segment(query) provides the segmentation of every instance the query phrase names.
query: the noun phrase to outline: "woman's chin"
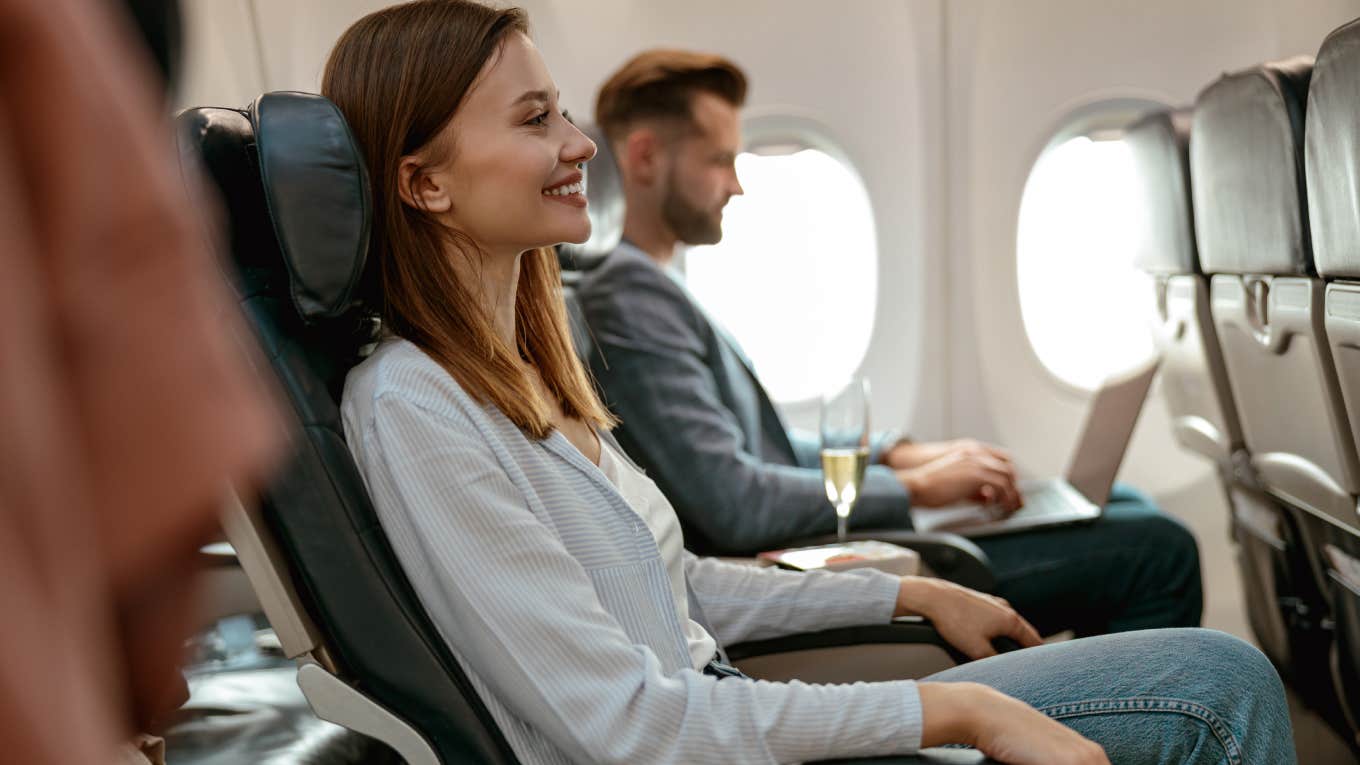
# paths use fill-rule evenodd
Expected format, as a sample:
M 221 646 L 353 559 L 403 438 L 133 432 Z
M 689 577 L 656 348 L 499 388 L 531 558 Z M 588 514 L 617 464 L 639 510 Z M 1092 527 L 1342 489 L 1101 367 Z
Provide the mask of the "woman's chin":
M 561 244 L 581 244 L 586 242 L 590 237 L 592 232 L 592 228 L 588 219 L 584 226 L 576 227 L 569 231 L 565 231 L 561 232 L 561 237 L 557 242 Z

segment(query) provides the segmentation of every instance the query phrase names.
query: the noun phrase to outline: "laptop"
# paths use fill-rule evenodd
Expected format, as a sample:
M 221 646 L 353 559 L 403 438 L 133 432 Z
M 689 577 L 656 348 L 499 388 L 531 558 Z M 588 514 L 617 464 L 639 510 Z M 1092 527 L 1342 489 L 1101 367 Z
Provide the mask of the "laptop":
M 1092 521 L 1099 517 L 1106 502 L 1159 363 L 1156 358 L 1145 366 L 1106 381 L 1096 393 L 1063 478 L 1020 481 L 1018 487 L 1026 504 L 1010 516 L 995 506 L 968 505 L 911 510 L 914 529 L 921 532 L 951 532 L 967 537 L 980 537 L 1013 533 L 1051 526 Z

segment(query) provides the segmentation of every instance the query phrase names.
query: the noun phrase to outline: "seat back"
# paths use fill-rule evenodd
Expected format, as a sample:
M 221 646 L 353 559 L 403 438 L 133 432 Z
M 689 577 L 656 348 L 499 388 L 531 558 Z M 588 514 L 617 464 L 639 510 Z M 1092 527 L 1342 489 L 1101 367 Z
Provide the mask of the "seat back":
M 1208 279 L 1203 275 L 1197 251 L 1190 186 L 1189 143 L 1193 114 L 1188 108 L 1151 113 L 1130 127 L 1124 135 L 1139 177 L 1142 208 L 1148 213 L 1138 251 L 1138 264 L 1155 279 L 1157 310 L 1154 335 L 1162 357 L 1163 388 L 1179 443 L 1215 461 L 1231 515 L 1247 614 L 1258 644 L 1284 674 L 1301 686 L 1315 686 L 1325 674 L 1310 666 L 1304 656 L 1325 654 L 1325 637 L 1304 626 L 1298 616 L 1302 608 L 1320 612 L 1319 578 L 1303 545 L 1295 512 L 1260 492 L 1254 485 L 1231 388 L 1210 309 Z M 1292 603 L 1287 614 L 1281 603 Z
M 583 274 L 596 266 L 618 246 L 622 237 L 626 209 L 621 177 L 608 139 L 599 128 L 587 125 L 581 129 L 597 146 L 597 154 L 586 166 L 584 171 L 589 214 L 592 225 L 591 237 L 584 244 L 566 243 L 557 246 L 562 273 L 563 295 L 573 340 L 578 355 L 589 369 L 590 357 L 596 350 L 576 288 Z
M 1202 91 L 1197 100 L 1190 149 L 1193 205 L 1201 266 L 1211 276 L 1210 293 L 1212 313 L 1251 462 L 1262 483 L 1278 497 L 1316 513 L 1340 519 L 1354 515 L 1353 495 L 1360 487 L 1354 441 L 1335 378 L 1323 324 L 1323 285 L 1314 275 L 1303 159 L 1304 115 L 1312 59 L 1297 58 L 1226 75 Z
M 1157 111 L 1139 120 L 1124 133 L 1138 175 L 1140 203 L 1148 215 L 1137 249 L 1137 265 L 1153 276 L 1157 309 L 1154 337 L 1162 358 L 1162 384 L 1177 439 L 1185 447 L 1230 468 L 1232 456 L 1243 448 L 1242 432 L 1209 307 L 1207 279 L 1202 276 L 1196 244 L 1190 182 L 1189 147 L 1192 112 L 1188 109 Z
M 365 264 L 370 213 L 369 186 L 361 155 L 337 107 L 317 95 L 268 92 L 246 110 L 203 108 L 187 110 L 177 119 L 182 153 L 206 170 L 227 205 L 232 262 L 243 306 L 297 420 L 294 447 L 288 462 L 260 499 L 260 537 L 283 553 L 271 565 L 287 560 L 287 569 L 269 572 L 294 593 L 319 633 L 316 647 L 294 641 L 289 654 L 317 650 L 316 657 L 356 690 L 417 730 L 442 762 L 512 763 L 516 760 L 460 666 L 425 613 L 389 547 L 346 445 L 337 405 L 345 374 L 374 335 L 374 321 L 359 308 L 355 295 Z
M 1360 123 L 1360 22 L 1353 22 L 1334 31 L 1321 45 L 1308 100 L 1308 118 L 1305 133 L 1305 161 L 1313 251 L 1319 275 L 1330 282 L 1325 291 L 1325 329 L 1351 434 L 1360 435 L 1360 206 Z M 1348 525 L 1353 532 L 1360 533 L 1360 520 L 1352 511 Z
M 1360 121 L 1360 20 L 1342 26 L 1330 34 L 1320 47 L 1309 95 L 1305 143 L 1305 158 L 1313 246 L 1318 273 L 1330 281 L 1325 292 L 1326 331 L 1352 433 L 1360 430 L 1360 312 Z M 1333 604 L 1337 635 L 1334 669 L 1337 688 L 1353 729 L 1360 720 L 1360 521 L 1353 512 L 1350 524 L 1330 524 L 1321 530 L 1319 557 L 1326 568 L 1328 593 Z

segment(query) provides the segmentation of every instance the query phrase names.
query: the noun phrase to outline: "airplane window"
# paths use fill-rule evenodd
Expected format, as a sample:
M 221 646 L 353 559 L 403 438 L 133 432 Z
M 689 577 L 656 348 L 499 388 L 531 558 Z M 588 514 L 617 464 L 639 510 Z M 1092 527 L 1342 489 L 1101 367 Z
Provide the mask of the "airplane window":
M 877 283 L 877 246 L 874 222 L 867 192 L 852 167 L 821 149 L 773 143 L 739 155 L 736 169 L 746 195 L 732 198 L 725 211 L 721 244 L 691 248 L 684 257 L 687 285 L 709 313 L 739 341 L 773 399 L 783 403 L 812 399 L 857 369 L 867 350 L 874 318 Z
M 1097 132 L 1068 138 L 1045 149 L 1033 168 L 1022 195 L 1017 236 L 1018 286 L 1023 323 L 1038 358 L 1058 378 L 1081 389 L 1093 390 L 1108 376 L 1125 371 L 1153 357 L 1154 349 L 1148 325 L 1153 305 L 1150 278 L 1134 267 L 1134 253 L 1142 212 L 1138 198 L 1134 166 L 1127 146 L 1114 134 Z

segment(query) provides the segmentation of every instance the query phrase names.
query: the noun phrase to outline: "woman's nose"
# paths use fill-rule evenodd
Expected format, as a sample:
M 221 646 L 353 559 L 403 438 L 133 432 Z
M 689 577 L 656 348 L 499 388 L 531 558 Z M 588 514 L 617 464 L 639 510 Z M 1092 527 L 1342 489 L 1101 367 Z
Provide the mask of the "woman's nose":
M 569 125 L 573 134 L 564 146 L 562 159 L 566 164 L 577 164 L 587 162 L 595 156 L 598 148 L 594 142 L 574 125 Z

